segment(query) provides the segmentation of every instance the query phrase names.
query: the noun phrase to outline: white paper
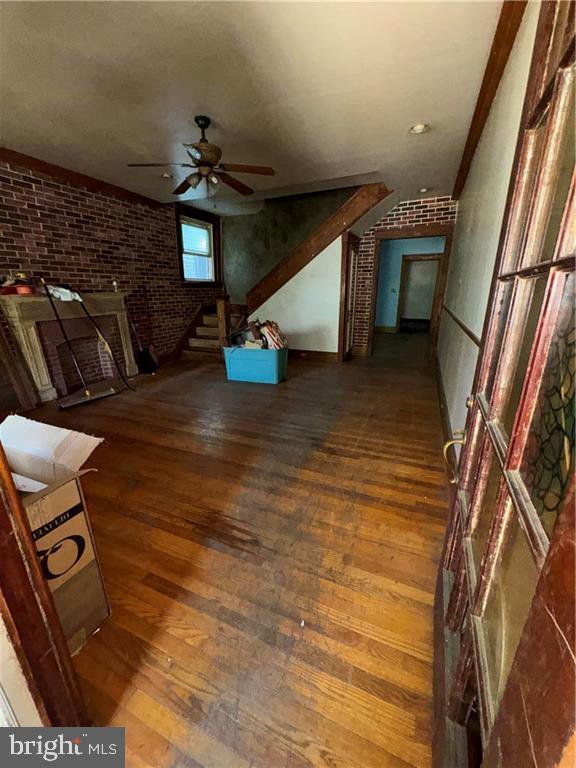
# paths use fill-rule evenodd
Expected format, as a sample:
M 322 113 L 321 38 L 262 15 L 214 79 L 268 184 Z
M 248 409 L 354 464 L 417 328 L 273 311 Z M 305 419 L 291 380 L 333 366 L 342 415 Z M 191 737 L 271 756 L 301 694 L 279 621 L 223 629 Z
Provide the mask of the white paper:
M 11 471 L 16 473 L 48 484 L 65 479 L 78 471 L 103 439 L 91 436 L 78 432 L 42 423 L 16 415 L 10 415 L 0 425 L 0 441 L 4 448 Z
M 36 493 L 48 487 L 46 483 L 40 482 L 31 478 L 12 472 L 12 476 L 16 489 L 21 492 L 30 493 Z

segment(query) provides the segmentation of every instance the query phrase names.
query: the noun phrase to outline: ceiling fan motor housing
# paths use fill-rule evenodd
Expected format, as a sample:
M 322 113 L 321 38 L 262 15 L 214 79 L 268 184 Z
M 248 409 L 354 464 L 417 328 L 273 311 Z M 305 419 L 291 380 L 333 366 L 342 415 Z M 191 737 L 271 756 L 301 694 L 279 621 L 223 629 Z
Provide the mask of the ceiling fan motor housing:
M 222 149 L 218 146 L 205 141 L 201 141 L 190 145 L 201 153 L 201 159 L 197 161 L 199 166 L 203 165 L 214 166 L 218 164 L 222 155 Z

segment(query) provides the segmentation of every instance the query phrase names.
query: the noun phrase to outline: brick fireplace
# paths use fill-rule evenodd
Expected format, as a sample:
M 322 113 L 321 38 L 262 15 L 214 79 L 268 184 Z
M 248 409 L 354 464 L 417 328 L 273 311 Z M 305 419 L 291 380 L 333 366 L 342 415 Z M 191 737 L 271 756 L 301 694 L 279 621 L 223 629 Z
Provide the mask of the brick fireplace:
M 70 351 L 47 298 L 42 296 L 26 296 L 10 295 L 0 297 L 0 304 L 29 368 L 41 401 L 46 402 L 66 395 L 80 387 L 81 383 Z M 118 374 L 106 349 L 78 302 L 68 302 L 56 301 L 57 308 L 86 382 L 91 383 L 108 378 L 116 378 Z M 83 295 L 85 305 L 100 327 L 115 355 L 125 375 L 132 376 L 138 373 L 131 343 L 123 294 L 119 292 L 103 292 Z

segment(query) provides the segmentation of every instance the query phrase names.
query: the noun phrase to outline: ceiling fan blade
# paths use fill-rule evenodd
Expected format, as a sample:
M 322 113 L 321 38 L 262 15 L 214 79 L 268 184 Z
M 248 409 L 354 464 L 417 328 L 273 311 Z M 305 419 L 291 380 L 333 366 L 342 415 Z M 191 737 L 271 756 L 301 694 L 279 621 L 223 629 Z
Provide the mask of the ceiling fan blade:
M 183 163 L 129 163 L 126 167 L 164 167 L 172 165 L 172 166 L 189 167 L 196 167 L 191 164 Z
M 185 193 L 190 187 L 191 186 L 188 180 L 188 178 L 186 178 L 179 184 L 173 192 L 172 194 L 175 195 L 181 195 Z
M 225 171 L 229 171 L 241 173 L 249 173 L 263 175 L 275 175 L 275 172 L 273 168 L 267 166 L 221 163 L 217 168 Z
M 249 195 L 253 194 L 254 190 L 228 174 L 225 172 L 220 171 L 218 174 L 219 178 L 226 184 L 238 192 L 243 195 Z

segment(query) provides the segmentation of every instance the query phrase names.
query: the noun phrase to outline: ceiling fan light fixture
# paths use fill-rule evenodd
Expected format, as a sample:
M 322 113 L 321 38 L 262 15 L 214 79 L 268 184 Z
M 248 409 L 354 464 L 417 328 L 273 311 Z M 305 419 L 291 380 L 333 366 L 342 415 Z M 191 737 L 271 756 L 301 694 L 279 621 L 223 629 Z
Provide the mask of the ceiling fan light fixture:
M 430 191 L 430 188 L 428 187 L 422 187 L 418 189 L 419 193 L 424 194 Z
M 409 132 L 414 135 L 420 135 L 429 132 L 431 129 L 430 125 L 425 123 L 418 123 L 413 125 L 409 128 Z
M 176 196 L 184 195 L 190 190 L 196 190 L 195 198 L 205 195 L 212 197 L 224 185 L 243 195 L 251 195 L 255 190 L 228 173 L 228 171 L 271 176 L 275 174 L 274 168 L 267 166 L 237 163 L 220 164 L 222 149 L 217 145 L 210 142 L 206 137 L 206 131 L 211 124 L 211 119 L 204 115 L 197 115 L 194 119 L 201 132 L 201 138 L 195 142 L 181 142 L 188 156 L 189 162 L 147 163 L 129 163 L 128 167 L 149 167 L 164 168 L 168 166 L 176 166 L 187 169 L 192 169 L 184 179 L 177 185 L 172 194 Z M 174 177 L 170 171 L 163 171 L 160 176 L 164 179 L 170 179 Z
M 196 189 L 199 185 L 202 179 L 201 175 L 197 173 L 193 173 L 187 179 L 191 189 Z
M 186 149 L 189 154 L 194 160 L 198 160 L 202 159 L 202 154 L 200 150 L 193 144 L 189 143 L 184 143 L 183 145 Z

